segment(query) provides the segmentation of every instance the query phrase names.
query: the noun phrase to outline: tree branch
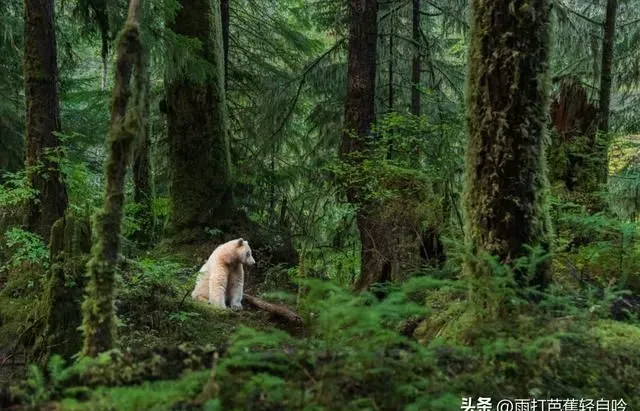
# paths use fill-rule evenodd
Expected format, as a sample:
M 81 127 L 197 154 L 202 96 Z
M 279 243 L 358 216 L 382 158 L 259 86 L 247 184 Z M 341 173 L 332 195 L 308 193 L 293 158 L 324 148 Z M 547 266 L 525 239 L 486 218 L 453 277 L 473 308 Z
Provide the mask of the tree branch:
M 297 324 L 302 324 L 303 322 L 302 318 L 299 315 L 282 305 L 270 303 L 257 297 L 246 294 L 243 294 L 243 298 L 246 302 L 255 307 L 271 313 L 280 317 L 292 323 Z

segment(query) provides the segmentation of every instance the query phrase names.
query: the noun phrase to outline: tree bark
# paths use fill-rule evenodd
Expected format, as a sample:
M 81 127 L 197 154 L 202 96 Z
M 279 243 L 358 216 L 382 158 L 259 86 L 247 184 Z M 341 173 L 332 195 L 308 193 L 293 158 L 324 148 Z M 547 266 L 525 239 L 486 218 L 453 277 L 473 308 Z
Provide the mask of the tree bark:
M 57 86 L 58 80 L 56 46 L 54 23 L 54 0 L 24 0 L 24 73 L 26 108 L 26 163 L 31 186 L 39 192 L 28 204 L 25 220 L 27 228 L 46 239 L 54 222 L 63 216 L 68 203 L 67 193 L 56 157 L 61 155 L 61 143 L 55 133 L 60 131 L 60 115 Z
M 144 79 L 143 101 L 140 101 L 141 118 L 142 122 L 139 136 L 137 136 L 136 143 L 134 147 L 133 166 L 134 197 L 133 199 L 136 206 L 134 215 L 138 224 L 138 228 L 132 235 L 132 239 L 137 242 L 139 246 L 145 248 L 150 245 L 153 236 L 155 224 L 153 210 L 153 187 L 151 173 L 150 146 L 149 101 L 149 94 L 150 82 L 148 77 Z M 145 53 L 143 60 L 144 67 L 143 72 L 148 74 L 148 57 Z
M 609 133 L 610 102 L 612 85 L 612 74 L 613 52 L 615 37 L 616 22 L 617 0 L 607 0 L 602 49 L 602 57 L 599 102 L 600 117 L 599 128 L 602 133 Z
M 340 155 L 347 164 L 358 166 L 362 161 L 362 156 L 366 148 L 366 141 L 370 139 L 370 125 L 374 120 L 376 56 L 377 44 L 377 0 L 350 0 L 351 18 L 349 32 L 347 85 L 347 96 L 344 119 L 344 131 L 341 140 Z M 352 183 L 346 190 L 347 200 L 358 207 L 357 216 L 357 223 L 361 241 L 361 275 L 355 286 L 357 290 L 362 290 L 382 276 L 384 262 L 377 258 L 375 239 L 371 236 L 376 232 L 375 227 L 375 219 L 365 203 L 360 188 Z
M 83 308 L 84 355 L 93 357 L 113 347 L 116 339 L 115 314 L 114 308 L 116 267 L 120 245 L 120 236 L 123 211 L 125 174 L 131 154 L 131 148 L 135 139 L 141 133 L 142 119 L 141 101 L 145 99 L 144 93 L 146 76 L 144 72 L 143 53 L 139 29 L 140 16 L 142 9 L 142 0 L 131 0 L 127 20 L 118 38 L 115 78 L 111 107 L 111 121 L 108 139 L 108 157 L 105 169 L 105 195 L 103 208 L 96 218 L 97 243 L 94 247 L 91 259 L 88 264 L 89 282 Z M 131 85 L 132 79 L 134 83 L 133 91 Z
M 225 90 L 229 89 L 228 88 L 228 72 L 229 60 L 228 56 L 229 52 L 229 40 L 230 18 L 230 0 L 220 0 L 221 10 L 222 37 L 223 44 L 224 60 L 224 78 Z
M 393 15 L 391 15 L 391 25 L 389 36 L 389 57 L 388 68 L 389 74 L 388 81 L 388 111 L 389 113 L 393 112 L 395 104 L 394 73 L 394 42 Z
M 419 117 L 421 110 L 421 94 L 419 88 L 421 80 L 421 61 L 420 38 L 420 0 L 412 0 L 412 37 L 414 49 L 414 52 L 412 60 L 412 77 L 411 81 L 412 85 L 411 92 L 411 113 Z
M 606 184 L 608 176 L 608 152 L 610 144 L 609 128 L 610 116 L 610 106 L 612 90 L 613 76 L 612 72 L 613 68 L 614 49 L 616 22 L 617 4 L 617 0 L 607 0 L 602 47 L 601 75 L 600 79 L 599 100 L 599 130 L 602 134 L 602 141 L 597 156 L 603 160 L 604 164 L 598 175 L 598 182 L 603 185 Z
M 509 264 L 518 258 L 529 254 L 524 245 L 540 246 L 547 251 L 550 246 L 550 222 L 546 205 L 545 190 L 548 184 L 545 161 L 545 120 L 548 114 L 549 22 L 549 0 L 534 0 L 514 9 L 512 1 L 506 0 L 486 1 L 472 0 L 473 25 L 471 35 L 467 103 L 469 138 L 466 160 L 466 185 L 464 193 L 467 241 L 476 256 L 489 255 L 496 256 L 501 263 Z M 531 285 L 542 289 L 550 282 L 550 264 L 548 260 L 538 265 L 530 279 L 524 269 L 515 269 L 515 278 L 520 286 Z M 466 263 L 466 273 L 486 288 L 493 269 L 483 260 L 469 258 Z
M 170 215 L 167 234 L 167 239 L 177 243 L 194 241 L 205 236 L 204 228 L 220 228 L 233 214 L 234 208 L 225 93 L 224 88 L 223 50 L 221 34 L 220 0 L 181 0 L 181 8 L 170 28 L 177 34 L 198 39 L 202 42 L 201 57 L 214 68 L 203 81 L 198 81 L 185 75 L 174 76 L 166 82 L 170 177 Z

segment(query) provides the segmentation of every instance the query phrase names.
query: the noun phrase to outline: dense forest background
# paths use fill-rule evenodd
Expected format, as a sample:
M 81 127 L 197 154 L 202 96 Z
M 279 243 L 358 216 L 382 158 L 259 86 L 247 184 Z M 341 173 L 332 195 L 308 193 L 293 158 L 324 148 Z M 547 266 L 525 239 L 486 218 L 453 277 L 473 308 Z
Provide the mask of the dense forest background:
M 0 408 L 80 410 L 289 409 L 457 410 L 503 399 L 549 400 L 543 409 L 635 409 L 640 406 L 640 167 L 640 20 L 636 0 L 385 0 L 3 0 L 0 4 L 0 320 Z M 248 271 L 243 311 L 218 310 L 189 298 L 199 269 L 218 244 L 241 237 L 250 242 L 257 264 Z

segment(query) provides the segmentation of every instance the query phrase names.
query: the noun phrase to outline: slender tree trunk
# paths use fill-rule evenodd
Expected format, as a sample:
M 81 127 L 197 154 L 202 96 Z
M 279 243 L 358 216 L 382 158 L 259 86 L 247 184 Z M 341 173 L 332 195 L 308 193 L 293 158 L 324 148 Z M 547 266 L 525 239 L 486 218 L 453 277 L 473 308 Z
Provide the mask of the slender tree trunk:
M 28 205 L 25 223 L 29 229 L 47 239 L 51 228 L 55 221 L 63 216 L 68 203 L 67 195 L 57 160 L 53 160 L 50 156 L 61 156 L 61 143 L 55 133 L 60 131 L 60 119 L 57 86 L 58 81 L 56 47 L 54 24 L 54 0 L 25 0 L 24 5 L 24 72 L 26 107 L 26 163 L 32 187 L 38 191 L 37 196 Z
M 592 60 L 593 72 L 593 81 L 594 89 L 596 89 L 595 86 L 599 84 L 601 75 L 600 69 L 601 61 L 600 48 L 601 44 L 599 41 L 599 36 L 595 32 L 591 34 L 590 45 L 593 61 Z
M 467 240 L 473 253 L 478 256 L 487 254 L 497 257 L 501 263 L 511 264 L 519 257 L 529 255 L 524 245 L 539 246 L 548 251 L 550 244 L 550 226 L 544 190 L 547 185 L 547 172 L 545 162 L 545 122 L 548 112 L 549 23 L 549 0 L 532 0 L 527 6 L 514 8 L 511 0 L 472 0 L 472 22 L 467 97 L 469 140 L 466 158 L 466 185 L 464 195 Z M 524 269 L 516 269 L 515 278 L 521 286 L 530 285 L 542 288 L 550 282 L 550 265 L 548 261 L 538 265 L 531 278 Z M 466 264 L 466 271 L 480 287 L 488 288 L 493 271 L 485 261 L 470 258 Z M 481 292 L 476 291 L 476 296 L 483 297 Z
M 142 11 L 142 0 L 131 0 L 126 24 L 118 38 L 115 78 L 111 107 L 111 122 L 108 140 L 108 157 L 105 169 L 105 190 L 104 207 L 96 218 L 97 243 L 92 250 L 92 257 L 88 264 L 89 280 L 87 295 L 83 304 L 83 326 L 84 340 L 83 355 L 94 356 L 113 347 L 116 339 L 114 303 L 116 267 L 120 245 L 120 238 L 124 199 L 125 174 L 135 139 L 141 132 L 142 101 L 146 99 L 144 95 L 146 78 L 145 67 L 139 29 L 140 15 Z M 131 84 L 132 80 L 134 84 L 133 91 Z
M 392 112 L 394 109 L 395 98 L 394 87 L 394 49 L 393 51 L 394 44 L 393 15 L 391 15 L 391 27 L 389 35 L 389 56 L 388 69 L 389 73 L 388 92 L 388 112 Z
M 198 81 L 181 76 L 168 79 L 166 87 L 170 174 L 170 216 L 167 237 L 174 242 L 187 242 L 196 240 L 205 235 L 205 227 L 218 228 L 227 223 L 235 210 L 233 205 L 231 167 L 227 126 L 227 116 L 224 83 L 223 52 L 219 0 L 181 0 L 181 8 L 170 28 L 177 34 L 201 40 L 203 46 L 200 56 L 215 68 L 204 81 Z
M 420 0 L 412 0 L 412 41 L 413 39 L 414 52 L 412 60 L 412 73 L 411 104 L 411 113 L 417 116 L 420 115 L 421 109 L 421 94 L 419 88 L 421 80 L 421 69 L 420 26 L 421 22 L 420 15 Z
M 607 0 L 602 47 L 602 55 L 600 85 L 599 96 L 599 130 L 603 135 L 603 142 L 599 151 L 598 156 L 604 164 L 598 176 L 600 184 L 606 184 L 608 176 L 608 154 L 610 143 L 609 131 L 610 109 L 611 96 L 612 92 L 613 75 L 612 71 L 613 67 L 614 49 L 616 22 L 617 0 Z
M 377 0 L 350 0 L 350 7 L 351 16 L 349 34 L 348 57 L 348 83 L 344 122 L 344 132 L 342 136 L 340 152 L 343 160 L 349 164 L 356 165 L 361 161 L 361 156 L 365 149 L 365 142 L 369 140 L 370 126 L 374 120 L 376 55 L 377 43 Z M 361 273 L 360 278 L 356 284 L 356 289 L 363 289 L 380 278 L 382 274 L 384 262 L 379 260 L 376 250 L 376 224 L 371 212 L 363 201 L 362 194 L 358 186 L 353 185 L 347 188 L 347 198 L 350 203 L 359 206 L 357 221 L 361 242 Z
M 608 133 L 609 129 L 609 122 L 610 104 L 612 84 L 612 74 L 613 52 L 615 37 L 616 20 L 617 4 L 617 0 L 607 0 L 602 49 L 602 56 L 600 86 L 599 104 L 600 116 L 599 129 L 604 133 Z
M 230 18 L 230 0 L 220 0 L 221 14 L 222 32 L 222 36 L 224 56 L 224 77 L 225 91 L 228 87 L 228 69 L 229 61 L 228 57 L 229 49 L 229 40 Z

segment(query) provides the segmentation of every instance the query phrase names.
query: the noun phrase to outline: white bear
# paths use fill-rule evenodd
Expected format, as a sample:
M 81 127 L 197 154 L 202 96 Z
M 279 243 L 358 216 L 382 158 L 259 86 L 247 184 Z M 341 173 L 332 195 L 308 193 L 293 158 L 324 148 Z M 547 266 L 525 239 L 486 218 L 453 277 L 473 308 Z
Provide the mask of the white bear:
M 207 261 L 200 270 L 196 285 L 191 295 L 196 300 L 206 301 L 219 308 L 226 308 L 228 303 L 231 309 L 238 310 L 242 309 L 241 301 L 243 296 L 244 282 L 244 270 L 243 265 L 251 266 L 255 264 L 248 242 L 240 238 L 222 244 L 215 249 Z

